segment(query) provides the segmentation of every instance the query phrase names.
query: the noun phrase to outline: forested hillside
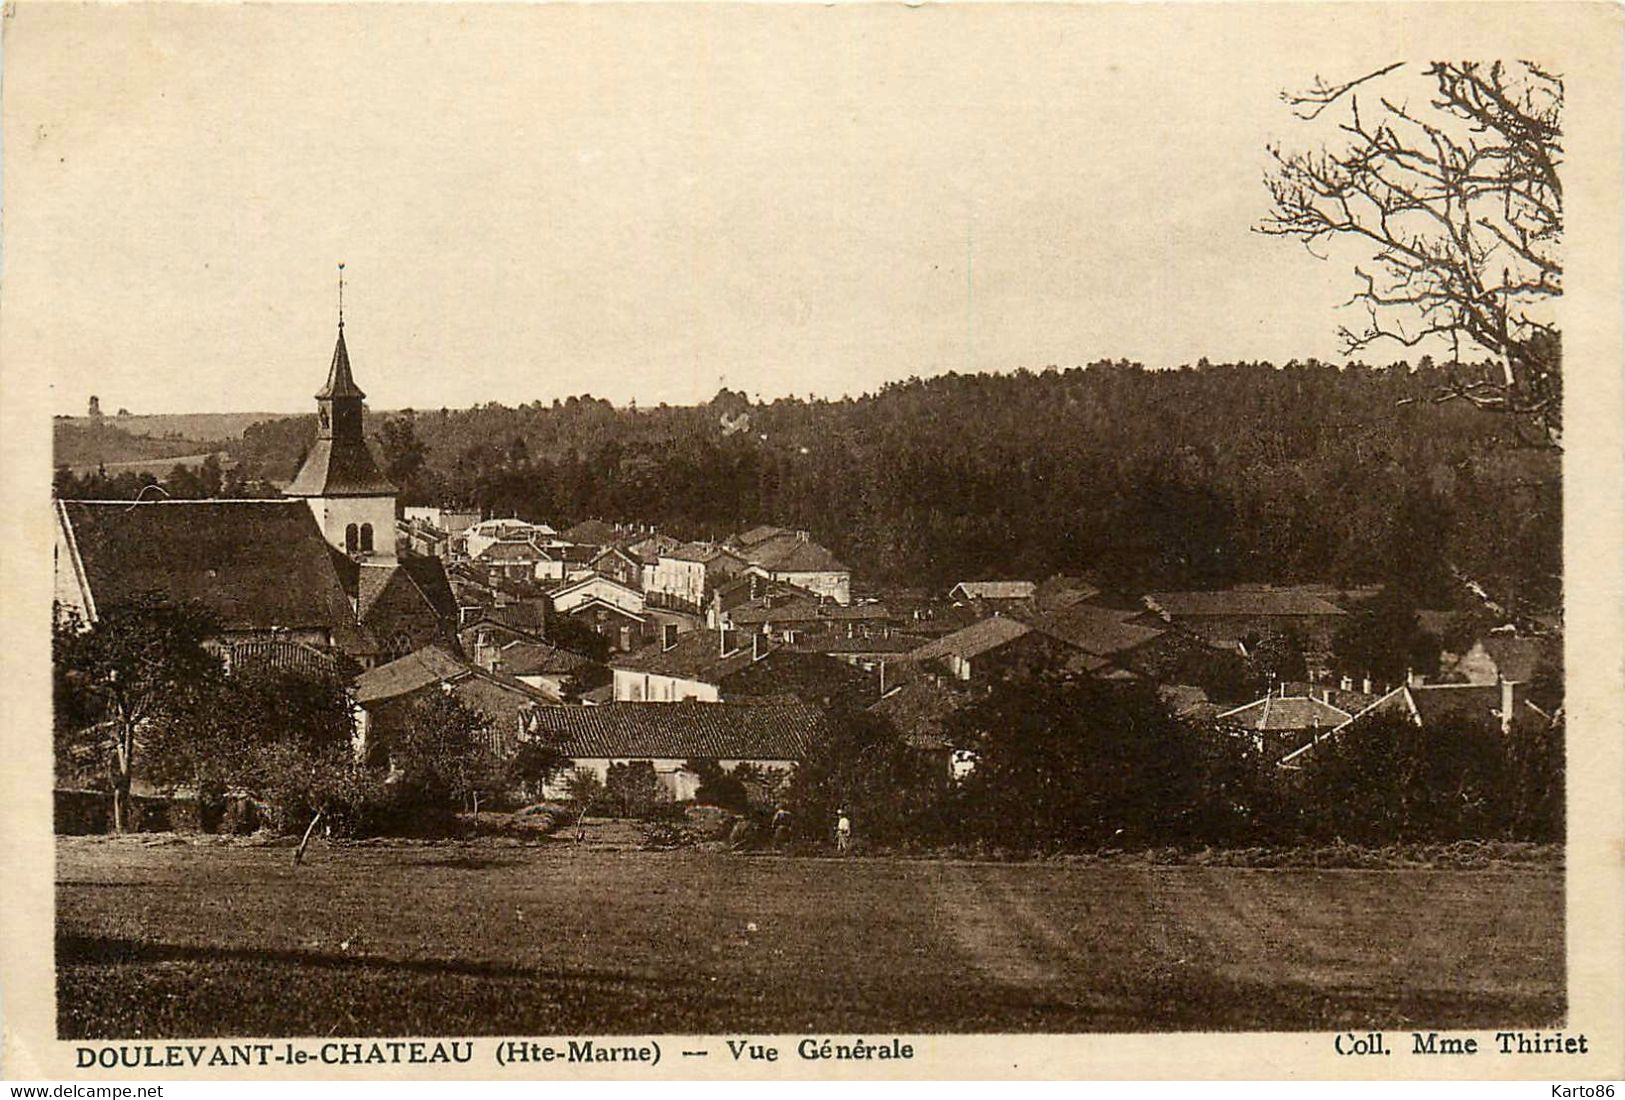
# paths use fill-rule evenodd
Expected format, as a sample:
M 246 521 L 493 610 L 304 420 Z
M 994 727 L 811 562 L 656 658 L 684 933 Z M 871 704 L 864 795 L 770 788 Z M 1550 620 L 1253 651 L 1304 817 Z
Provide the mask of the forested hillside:
M 744 523 L 771 522 L 808 528 L 865 575 L 885 581 L 939 585 L 967 576 L 1034 576 L 1085 569 L 1124 587 L 1219 585 L 1254 580 L 1403 581 L 1425 598 L 1441 587 L 1447 563 L 1479 579 L 1502 597 L 1537 606 L 1558 600 L 1561 564 L 1559 455 L 1518 445 L 1507 419 L 1458 403 L 1434 403 L 1448 372 L 1425 361 L 1421 368 L 1239 363 L 1155 372 L 1124 363 L 1011 375 L 948 375 L 887 386 L 875 395 L 836 401 L 779 400 L 757 406 L 726 390 L 704 407 L 619 409 L 589 396 L 545 404 L 373 415 L 367 429 L 409 502 L 457 501 L 558 525 L 592 516 L 658 523 L 685 535 L 719 535 Z M 288 478 L 314 434 L 313 416 L 255 425 L 233 449 L 247 469 Z

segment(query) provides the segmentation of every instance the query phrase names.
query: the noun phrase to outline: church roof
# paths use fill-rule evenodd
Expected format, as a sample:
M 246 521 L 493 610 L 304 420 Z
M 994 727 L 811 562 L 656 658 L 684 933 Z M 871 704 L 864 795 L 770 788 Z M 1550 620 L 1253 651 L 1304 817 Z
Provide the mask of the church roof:
M 398 490 L 380 471 L 361 433 L 361 420 L 357 417 L 336 424 L 332 439 L 325 431 L 319 434 L 292 482 L 285 491 L 287 495 L 305 497 L 361 497 L 394 496 Z M 359 402 L 366 396 L 354 382 L 341 321 L 327 383 L 315 396 L 320 400 L 341 399 Z
M 98 607 L 114 606 L 150 591 L 176 601 L 195 600 L 212 612 L 224 630 L 240 631 L 307 628 L 330 629 L 337 644 L 350 653 L 365 647 L 334 556 L 308 507 L 301 501 L 207 501 L 117 502 L 61 501 L 59 514 L 69 526 L 89 589 Z
M 353 380 L 348 352 L 341 322 L 326 385 L 314 395 L 319 399 L 345 398 L 364 399 L 366 395 Z
M 394 496 L 398 490 L 381 472 L 365 442 L 324 439 L 318 438 L 313 444 L 297 475 L 284 491 L 286 495 L 302 497 L 379 496 Z

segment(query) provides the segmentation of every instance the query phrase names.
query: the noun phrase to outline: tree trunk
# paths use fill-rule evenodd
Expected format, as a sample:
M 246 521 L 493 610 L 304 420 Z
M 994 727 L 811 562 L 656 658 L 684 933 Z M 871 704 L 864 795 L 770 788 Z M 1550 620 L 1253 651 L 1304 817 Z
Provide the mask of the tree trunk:
M 305 831 L 301 840 L 294 853 L 293 861 L 295 868 L 301 864 L 304 854 L 316 827 L 323 817 L 324 811 L 318 810 Z
M 113 831 L 120 834 L 125 833 L 129 826 L 129 803 L 130 779 L 126 774 L 115 777 L 113 789 Z

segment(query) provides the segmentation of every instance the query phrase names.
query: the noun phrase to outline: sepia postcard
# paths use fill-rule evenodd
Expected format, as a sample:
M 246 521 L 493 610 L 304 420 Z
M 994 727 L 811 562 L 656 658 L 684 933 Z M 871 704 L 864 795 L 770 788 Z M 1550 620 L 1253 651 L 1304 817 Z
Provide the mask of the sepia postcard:
M 1622 607 L 1624 20 L 1614 4 L 64 3 L 16 0 L 4 6 L 0 449 L 6 502 L 0 937 L 3 1074 L 10 1080 L 1072 1078 L 1521 1079 L 1595 1083 L 1625 1074 L 1625 769 Z

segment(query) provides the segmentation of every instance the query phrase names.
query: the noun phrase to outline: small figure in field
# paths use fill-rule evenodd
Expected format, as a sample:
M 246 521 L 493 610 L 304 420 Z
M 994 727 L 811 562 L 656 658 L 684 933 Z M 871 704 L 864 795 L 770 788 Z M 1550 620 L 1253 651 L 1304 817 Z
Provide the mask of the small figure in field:
M 784 848 L 790 840 L 791 814 L 787 807 L 780 805 L 774 813 L 771 826 L 773 842 L 775 847 Z
M 836 835 L 837 851 L 840 855 L 849 851 L 851 841 L 852 825 L 849 817 L 844 809 L 838 809 L 837 814 Z

